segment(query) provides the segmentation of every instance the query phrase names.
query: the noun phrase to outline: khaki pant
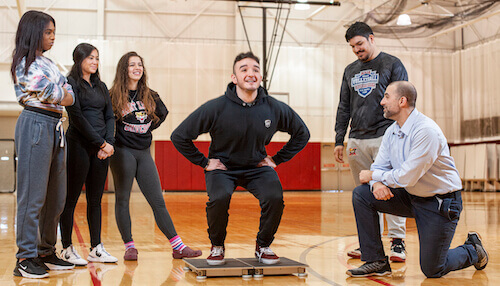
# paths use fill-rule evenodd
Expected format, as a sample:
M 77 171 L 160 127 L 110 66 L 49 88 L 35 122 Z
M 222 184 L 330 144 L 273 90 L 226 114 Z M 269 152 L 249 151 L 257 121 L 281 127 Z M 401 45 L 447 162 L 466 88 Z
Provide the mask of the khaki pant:
M 369 170 L 376 157 L 380 145 L 383 137 L 380 137 L 372 139 L 361 139 L 349 138 L 346 151 L 352 175 L 357 186 L 361 185 L 359 178 L 359 174 L 361 170 Z M 406 228 L 406 218 L 392 215 L 386 213 L 386 218 L 388 226 L 388 237 L 395 238 L 405 238 Z M 380 212 L 380 221 L 381 233 L 383 233 L 384 225 L 383 214 Z

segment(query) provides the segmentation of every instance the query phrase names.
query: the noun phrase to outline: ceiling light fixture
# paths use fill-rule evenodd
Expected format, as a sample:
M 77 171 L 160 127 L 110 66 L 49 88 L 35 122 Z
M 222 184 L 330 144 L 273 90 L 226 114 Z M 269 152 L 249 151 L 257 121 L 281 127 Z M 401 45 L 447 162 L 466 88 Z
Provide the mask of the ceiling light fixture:
M 310 5 L 306 3 L 309 1 L 305 0 L 298 0 L 296 1 L 300 3 L 298 3 L 294 5 L 294 9 L 297 10 L 308 10 L 310 9 Z
M 407 26 L 412 24 L 410 17 L 408 14 L 400 14 L 397 20 L 397 25 L 402 26 Z

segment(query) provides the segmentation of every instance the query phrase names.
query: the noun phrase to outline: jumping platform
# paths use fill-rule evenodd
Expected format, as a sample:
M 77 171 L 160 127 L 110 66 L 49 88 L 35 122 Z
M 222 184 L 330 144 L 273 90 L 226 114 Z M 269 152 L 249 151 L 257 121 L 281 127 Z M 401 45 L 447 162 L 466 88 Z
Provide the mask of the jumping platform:
M 243 278 L 260 278 L 266 275 L 284 275 L 297 274 L 298 277 L 307 277 L 306 269 L 307 265 L 281 256 L 279 263 L 273 265 L 269 265 L 259 262 L 257 258 L 229 258 L 225 259 L 226 263 L 224 265 L 212 266 L 207 264 L 206 259 L 183 259 L 185 263 L 185 269 L 193 272 L 197 274 L 197 279 L 202 280 L 208 277 L 221 277 L 240 276 Z

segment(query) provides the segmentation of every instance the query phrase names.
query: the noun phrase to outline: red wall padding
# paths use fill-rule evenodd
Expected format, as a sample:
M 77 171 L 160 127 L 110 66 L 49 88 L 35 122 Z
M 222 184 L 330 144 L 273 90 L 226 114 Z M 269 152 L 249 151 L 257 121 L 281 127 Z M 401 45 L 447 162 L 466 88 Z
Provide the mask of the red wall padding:
M 171 141 L 155 141 L 155 160 L 159 173 L 163 190 L 206 190 L 203 169 L 199 166 L 192 164 L 176 150 Z M 321 148 L 320 143 L 308 143 L 304 149 L 290 161 L 281 164 L 276 168 L 283 186 L 284 190 L 318 190 L 321 188 L 320 161 L 320 152 Z M 273 155 L 282 148 L 285 142 L 272 142 L 266 147 L 268 154 Z M 200 151 L 207 155 L 210 142 L 195 142 L 195 144 Z

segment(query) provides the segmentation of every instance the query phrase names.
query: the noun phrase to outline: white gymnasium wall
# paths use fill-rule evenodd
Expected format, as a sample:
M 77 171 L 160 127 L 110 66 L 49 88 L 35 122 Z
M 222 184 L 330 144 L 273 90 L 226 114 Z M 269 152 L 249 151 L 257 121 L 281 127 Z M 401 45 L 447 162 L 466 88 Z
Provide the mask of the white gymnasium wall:
M 166 123 L 155 132 L 155 139 L 167 140 L 173 129 L 192 111 L 204 102 L 222 94 L 229 80 L 234 56 L 239 52 L 248 50 L 237 9 L 235 3 L 222 1 L 174 1 L 94 0 L 84 1 L 70 0 L 64 1 L 35 0 L 26 2 L 28 8 L 42 10 L 50 5 L 49 12 L 57 21 L 56 45 L 46 55 L 59 63 L 62 68 L 69 69 L 72 64 L 71 53 L 79 42 L 90 42 L 100 49 L 101 66 L 100 70 L 102 79 L 111 87 L 117 61 L 126 51 L 135 50 L 144 57 L 152 88 L 158 91 L 170 110 Z M 498 116 L 500 111 L 498 94 L 494 77 L 499 74 L 499 40 L 494 41 L 453 53 L 448 44 L 455 42 L 442 39 L 424 48 L 416 44 L 411 49 L 395 48 L 397 41 L 388 41 L 377 37 L 377 41 L 383 50 L 399 57 L 407 68 L 410 81 L 415 84 L 419 93 L 417 108 L 438 122 L 450 142 L 461 142 L 461 121 L 489 116 Z M 356 59 L 343 37 L 345 29 L 342 25 L 335 26 L 329 21 L 342 17 L 336 8 L 329 8 L 316 17 L 316 21 L 308 22 L 296 20 L 305 15 L 293 14 L 271 85 L 270 92 L 289 92 L 288 102 L 305 120 L 312 132 L 312 142 L 332 142 L 334 138 L 334 125 L 341 80 L 345 66 Z M 16 103 L 9 71 L 15 31 L 19 19 L 14 0 L 5 0 L 0 12 L 0 123 L 6 116 L 15 116 L 20 109 Z M 244 9 L 243 13 L 251 17 L 246 19 L 254 52 L 261 57 L 261 19 L 258 10 Z M 0 137 L 12 139 L 14 126 L 3 127 Z M 404 39 L 400 46 L 412 46 L 413 41 Z M 144 2 L 155 12 L 157 19 L 147 11 Z M 289 137 L 285 134 L 280 134 L 274 139 L 285 140 Z M 358 13 L 358 9 L 347 4 L 343 7 Z M 267 28 L 273 28 L 271 19 Z M 205 11 L 197 17 L 197 11 Z M 104 13 L 105 17 L 99 17 L 99 13 Z
M 167 120 L 155 133 L 156 140 L 168 140 L 171 132 L 189 113 L 206 101 L 222 94 L 230 80 L 233 59 L 238 52 L 247 50 L 246 45 L 218 44 L 171 43 L 158 39 L 145 39 L 135 41 L 126 40 L 95 40 L 87 41 L 99 48 L 101 64 L 100 69 L 102 79 L 110 87 L 113 81 L 116 65 L 120 57 L 128 51 L 134 50 L 144 57 L 151 88 L 157 90 L 171 112 Z M 341 80 L 345 66 L 356 59 L 349 46 L 345 45 L 310 47 L 282 47 L 271 85 L 270 92 L 289 92 L 289 104 L 298 112 L 310 128 L 312 136 L 311 141 L 318 142 L 332 142 L 334 138 L 334 125 Z M 417 108 L 437 121 L 449 139 L 453 139 L 453 109 L 449 108 L 453 101 L 452 84 L 452 54 L 448 52 L 419 52 L 389 51 L 402 60 L 408 71 L 410 80 L 416 85 L 419 94 Z M 59 37 L 53 49 L 46 54 L 69 70 L 71 63 L 71 54 L 74 46 L 83 39 L 68 38 Z M 7 83 L 1 86 L 0 100 L 15 102 L 14 92 L 9 78 Z M 8 65 L 0 65 L 3 80 L 8 76 Z M 280 134 L 274 139 L 282 141 L 289 137 L 285 134 Z M 261 47 L 255 47 L 254 51 L 260 56 Z M 206 136 L 199 139 L 207 140 Z

